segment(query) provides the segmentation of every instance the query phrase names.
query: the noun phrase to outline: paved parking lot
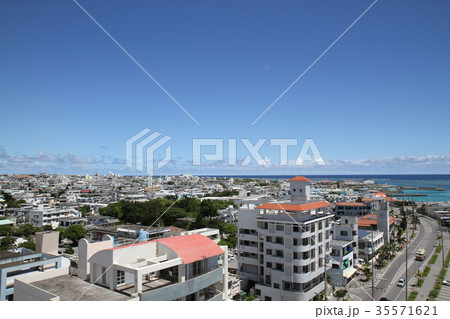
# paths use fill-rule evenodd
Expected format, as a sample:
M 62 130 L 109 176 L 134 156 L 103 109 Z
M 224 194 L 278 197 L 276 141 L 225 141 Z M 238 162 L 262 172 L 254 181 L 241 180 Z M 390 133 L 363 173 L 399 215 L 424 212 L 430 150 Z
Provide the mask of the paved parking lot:
M 439 293 L 438 297 L 435 299 L 438 301 L 450 301 L 450 286 L 442 285 L 442 286 Z

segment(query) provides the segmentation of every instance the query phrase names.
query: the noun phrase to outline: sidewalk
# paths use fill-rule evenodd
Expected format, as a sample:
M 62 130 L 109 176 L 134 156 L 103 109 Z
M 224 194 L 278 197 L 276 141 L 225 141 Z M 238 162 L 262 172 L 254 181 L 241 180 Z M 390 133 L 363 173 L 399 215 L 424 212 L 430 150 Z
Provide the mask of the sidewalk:
M 427 277 L 423 277 L 424 282 L 421 288 L 415 287 L 410 291 L 418 291 L 418 294 L 415 300 L 418 301 L 427 301 L 429 292 L 433 289 L 436 279 L 439 274 L 442 267 L 442 251 L 437 255 L 439 256 L 436 261 L 434 265 L 427 265 L 430 267 L 430 271 Z M 449 238 L 448 233 L 444 233 L 444 257 L 446 257 L 450 249 L 450 242 Z

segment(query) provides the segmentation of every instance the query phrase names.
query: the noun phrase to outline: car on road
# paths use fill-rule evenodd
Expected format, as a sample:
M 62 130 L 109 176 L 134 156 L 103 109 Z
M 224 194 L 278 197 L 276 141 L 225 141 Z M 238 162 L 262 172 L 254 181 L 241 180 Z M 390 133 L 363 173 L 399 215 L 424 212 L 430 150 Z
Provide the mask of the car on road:
M 397 286 L 398 287 L 404 287 L 405 285 L 405 280 L 402 278 L 398 281 Z
M 446 279 L 448 280 L 443 280 L 442 283 L 442 285 L 450 286 L 450 279 Z

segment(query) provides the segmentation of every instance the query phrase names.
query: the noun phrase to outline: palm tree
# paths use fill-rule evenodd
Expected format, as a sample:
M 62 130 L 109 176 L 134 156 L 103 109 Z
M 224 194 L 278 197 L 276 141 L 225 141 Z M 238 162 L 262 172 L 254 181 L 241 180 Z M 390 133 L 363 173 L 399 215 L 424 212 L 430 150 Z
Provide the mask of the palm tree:
M 423 274 L 419 269 L 414 275 L 417 279 L 417 285 L 419 285 L 419 281 L 422 279 L 423 275 Z
M 417 225 L 420 224 L 420 218 L 415 214 L 414 214 L 411 219 L 411 221 L 414 226 L 413 231 L 416 230 Z

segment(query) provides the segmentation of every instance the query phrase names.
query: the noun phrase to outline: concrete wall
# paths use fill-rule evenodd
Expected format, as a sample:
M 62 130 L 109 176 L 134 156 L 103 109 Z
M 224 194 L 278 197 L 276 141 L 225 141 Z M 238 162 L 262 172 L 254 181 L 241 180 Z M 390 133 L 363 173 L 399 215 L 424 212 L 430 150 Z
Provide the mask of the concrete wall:
M 141 301 L 166 301 L 175 300 L 187 296 L 200 290 L 223 280 L 223 268 L 219 268 L 203 275 L 196 277 L 185 282 L 180 283 L 152 290 L 153 291 L 146 292 L 141 295 Z
M 69 267 L 65 267 L 63 268 L 49 270 L 42 272 L 35 272 L 15 277 L 15 282 L 18 280 L 25 283 L 30 283 L 34 282 L 48 279 L 69 274 Z
M 44 232 L 36 232 L 35 234 L 36 248 L 36 252 L 40 253 L 41 252 L 56 255 L 58 254 L 59 236 L 59 232 L 57 231 L 48 231 Z
M 59 301 L 60 299 L 59 297 L 48 292 L 23 281 L 16 279 L 14 285 L 15 289 L 14 290 L 14 301 Z
M 110 237 L 108 238 L 104 239 L 108 239 L 100 242 L 89 243 L 86 239 L 80 239 L 78 246 L 79 251 L 78 252 L 79 259 L 78 260 L 78 277 L 83 278 L 81 279 L 87 280 L 90 274 L 90 265 L 87 261 L 97 252 L 105 249 L 109 249 L 113 247 L 113 242 Z

